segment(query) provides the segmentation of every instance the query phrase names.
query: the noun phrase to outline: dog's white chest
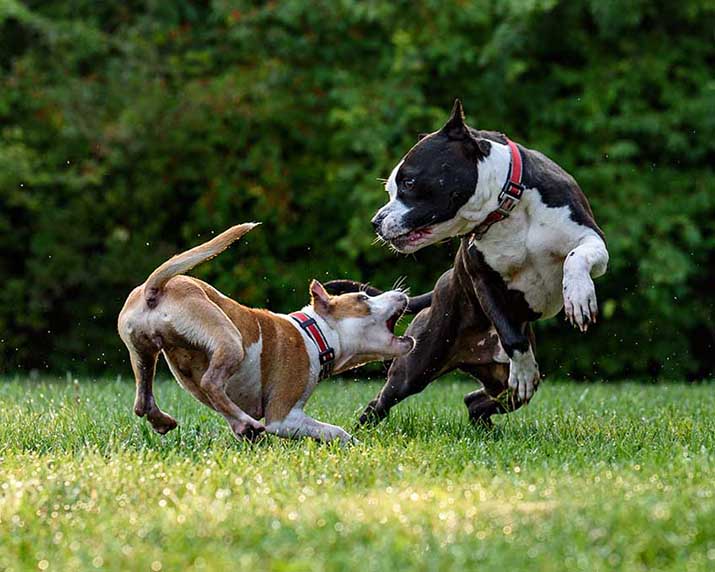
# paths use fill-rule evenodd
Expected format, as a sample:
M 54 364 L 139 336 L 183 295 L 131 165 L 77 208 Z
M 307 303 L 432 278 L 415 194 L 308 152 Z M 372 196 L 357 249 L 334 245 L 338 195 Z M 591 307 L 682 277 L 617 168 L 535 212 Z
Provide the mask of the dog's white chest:
M 477 241 L 477 247 L 482 253 L 487 264 L 500 274 L 508 288 L 522 292 L 528 305 L 543 318 L 549 318 L 557 314 L 563 306 L 562 286 L 564 258 L 587 229 L 571 220 L 568 207 L 550 208 L 542 202 L 536 190 L 526 190 L 532 196 L 517 208 L 509 219 L 493 225 L 481 240 Z

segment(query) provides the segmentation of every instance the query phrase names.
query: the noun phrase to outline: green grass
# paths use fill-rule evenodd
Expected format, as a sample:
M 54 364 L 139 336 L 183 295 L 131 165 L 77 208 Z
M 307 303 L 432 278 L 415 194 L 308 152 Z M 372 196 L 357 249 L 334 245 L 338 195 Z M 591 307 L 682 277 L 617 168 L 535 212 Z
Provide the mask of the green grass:
M 126 381 L 39 382 L 20 379 L 0 381 L 0 570 L 281 570 L 569 570 L 715 570 L 715 386 L 545 383 L 530 406 L 498 422 L 491 432 L 470 427 L 461 398 L 474 384 L 448 377 L 396 409 L 390 419 L 375 430 L 357 432 L 362 444 L 347 449 L 270 437 L 255 445 L 235 442 L 223 420 L 168 381 L 157 385 L 157 402 L 180 421 L 180 429 L 162 438 L 131 413 L 133 386 Z M 351 428 L 359 410 L 377 390 L 378 384 L 325 382 L 308 405 L 315 417 Z

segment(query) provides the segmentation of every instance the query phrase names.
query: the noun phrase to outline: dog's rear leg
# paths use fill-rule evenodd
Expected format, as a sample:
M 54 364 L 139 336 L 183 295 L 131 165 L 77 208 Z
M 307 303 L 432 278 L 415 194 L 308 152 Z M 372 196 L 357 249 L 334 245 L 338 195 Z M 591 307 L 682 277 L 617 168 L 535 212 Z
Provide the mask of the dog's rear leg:
M 265 430 L 264 425 L 246 413 L 231 400 L 226 393 L 226 384 L 237 372 L 244 355 L 240 341 L 238 346 L 220 346 L 214 350 L 211 356 L 208 368 L 202 377 L 200 383 L 201 388 L 215 410 L 224 416 L 236 437 L 240 439 L 254 439 Z
M 130 348 L 130 359 L 136 382 L 136 393 L 134 407 L 135 414 L 140 417 L 146 416 L 156 432 L 164 434 L 178 426 L 176 420 L 161 410 L 156 403 L 153 394 L 153 383 L 159 350 L 138 352 Z
M 468 366 L 460 366 L 461 369 L 480 380 L 484 387 L 470 393 L 464 397 L 464 402 L 468 409 L 470 421 L 476 425 L 492 426 L 491 416 L 495 414 L 502 414 L 511 412 L 522 406 L 524 402 L 518 400 L 514 394 L 508 390 L 509 365 L 496 362 L 488 365 Z
M 466 395 L 464 401 L 469 413 L 470 420 L 474 425 L 492 426 L 491 416 L 497 414 L 505 414 L 516 410 L 526 403 L 518 399 L 514 392 L 510 391 L 508 383 L 509 375 L 509 365 L 495 361 L 491 363 L 473 364 L 463 363 L 459 365 L 462 370 L 478 379 L 482 383 L 483 387 Z M 533 330 L 529 325 L 527 333 L 532 348 L 535 348 L 535 338 Z

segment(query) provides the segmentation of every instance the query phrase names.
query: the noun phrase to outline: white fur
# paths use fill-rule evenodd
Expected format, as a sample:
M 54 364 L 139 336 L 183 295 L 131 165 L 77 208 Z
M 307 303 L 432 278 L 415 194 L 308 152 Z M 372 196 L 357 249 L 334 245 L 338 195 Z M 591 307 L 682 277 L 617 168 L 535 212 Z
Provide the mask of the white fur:
M 476 248 L 483 254 L 487 264 L 501 275 L 508 287 L 523 292 L 528 305 L 543 318 L 550 318 L 557 314 L 563 306 L 562 282 L 564 278 L 564 269 L 569 253 L 583 245 L 590 245 L 586 252 L 593 254 L 594 264 L 605 269 L 607 254 L 603 241 L 591 228 L 578 224 L 570 218 L 570 211 L 568 207 L 551 208 L 544 204 L 536 190 L 527 189 L 520 205 L 514 210 L 509 218 L 492 226 L 482 239 L 475 242 Z M 583 272 L 576 272 L 575 264 L 573 275 L 582 276 Z M 584 259 L 580 254 L 573 261 Z
M 358 443 L 358 441 L 340 427 L 318 421 L 305 414 L 301 407 L 295 406 L 284 419 L 275 422 L 269 423 L 266 427 L 267 432 L 273 434 L 283 437 L 289 438 L 308 437 L 321 441 L 331 441 L 336 439 L 340 440 L 341 444 Z
M 245 348 L 245 355 L 236 374 L 230 378 L 226 384 L 226 392 L 230 399 L 253 417 L 260 418 L 256 410 L 260 411 L 262 407 L 261 356 L 263 345 L 262 335 L 259 323 L 259 337 L 257 341 Z
M 397 173 L 404 162 L 404 157 L 394 168 L 391 173 L 385 185 L 385 189 L 389 196 L 391 201 L 396 199 L 397 190 L 396 177 Z
M 397 197 L 397 192 L 396 175 L 404 161 L 404 157 L 395 167 L 392 171 L 385 185 L 385 190 L 389 193 L 390 200 L 387 205 L 378 211 L 377 216 L 383 216 L 380 226 L 380 233 L 384 238 L 389 239 L 403 234 L 409 230 L 404 228 L 404 215 L 410 210 Z
M 565 304 L 567 318 L 583 331 L 596 319 L 597 309 L 595 289 L 592 279 L 605 273 L 608 261 L 608 253 L 604 242 L 594 230 L 572 220 L 568 206 L 555 208 L 547 206 L 536 189 L 526 189 L 520 202 L 508 218 L 491 226 L 486 234 L 474 243 L 488 265 L 500 274 L 509 288 L 523 292 L 527 303 L 542 319 L 555 316 Z M 509 146 L 492 141 L 490 155 L 478 164 L 479 174 L 475 192 L 452 219 L 432 226 L 431 235 L 402 249 L 406 252 L 412 252 L 450 237 L 464 235 L 484 220 L 498 205 L 498 196 L 509 173 L 510 153 Z M 539 373 L 533 352 L 530 347 L 528 352 L 515 352 L 510 361 L 509 386 L 522 401 L 530 399 L 538 383 Z M 405 205 L 396 197 L 395 176 L 401 162 L 393 171 L 386 185 L 391 200 L 379 213 L 387 213 L 379 232 L 388 240 L 412 230 L 404 226 Z
M 276 315 L 289 321 L 290 324 L 299 331 L 303 339 L 310 363 L 309 372 L 310 379 L 308 385 L 310 388 L 311 393 L 315 386 L 318 382 L 321 369 L 319 359 L 319 353 L 315 344 L 312 339 L 304 329 L 293 319 L 289 315 L 281 314 Z M 309 305 L 302 308 L 300 312 L 304 313 L 315 320 L 323 333 L 329 346 L 333 348 L 336 354 L 342 353 L 342 349 L 339 338 L 320 315 L 316 312 L 312 306 Z M 307 395 L 302 403 L 305 403 L 310 394 Z
M 605 271 L 609 257 L 604 242 L 595 231 L 572 220 L 568 206 L 555 208 L 547 206 L 536 189 L 527 189 L 509 218 L 493 225 L 476 244 L 488 264 L 503 277 L 508 287 L 524 292 L 528 305 L 543 318 L 550 318 L 557 314 L 566 302 L 567 314 L 580 327 L 588 322 L 587 316 L 595 317 L 595 292 L 591 278 L 601 276 Z M 509 146 L 492 141 L 490 154 L 478 164 L 479 174 L 475 192 L 451 220 L 433 225 L 431 236 L 403 251 L 411 252 L 450 237 L 466 234 L 485 219 L 498 205 L 498 196 L 509 172 L 510 156 Z M 393 171 L 386 186 L 392 200 L 379 212 L 388 212 L 391 217 L 401 217 L 407 208 L 396 196 L 394 178 L 402 160 Z M 388 228 L 384 225 L 384 221 L 380 232 L 387 238 L 410 231 L 400 223 L 393 222 Z M 573 250 L 574 256 L 568 256 Z
M 465 234 L 485 219 L 489 212 L 497 207 L 498 201 L 494 189 L 501 189 L 508 172 L 510 156 L 508 146 L 492 142 L 492 149 L 489 156 L 478 164 L 479 174 L 477 184 L 473 194 L 452 219 L 431 225 L 431 234 L 418 242 L 399 248 L 403 253 L 410 253 L 451 237 Z M 409 209 L 397 196 L 396 174 L 403 162 L 404 157 L 393 170 L 385 186 L 391 200 L 377 212 L 376 217 L 382 217 L 379 233 L 383 238 L 389 240 L 406 233 L 412 230 L 405 226 L 404 218 Z
M 345 364 L 357 355 L 371 356 L 366 361 L 387 358 L 391 350 L 395 356 L 409 352 L 411 342 L 398 340 L 387 329 L 385 323 L 394 313 L 407 303 L 407 295 L 398 291 L 389 291 L 377 296 L 369 297 L 368 302 L 372 311 L 368 316 L 348 317 L 340 320 L 326 319 L 310 305 L 303 307 L 300 311 L 316 320 L 328 343 L 335 351 L 334 371 L 340 371 Z M 311 374 L 319 375 L 320 368 L 318 360 L 318 353 L 314 343 L 302 327 L 287 315 L 278 314 L 291 322 L 301 333 L 311 358 Z
M 539 379 L 539 371 L 532 348 L 530 346 L 527 352 L 515 351 L 510 361 L 510 369 L 508 383 L 509 387 L 518 397 L 520 401 L 525 402 L 532 397 Z
M 596 322 L 598 310 L 595 289 L 592 278 L 597 278 L 605 273 L 609 258 L 604 242 L 597 236 L 589 236 L 582 240 L 566 257 L 563 267 L 563 291 L 565 311 L 568 319 L 582 331 L 586 331 L 590 323 Z
M 349 317 L 338 320 L 327 318 L 318 313 L 312 305 L 305 306 L 301 312 L 313 318 L 321 330 L 328 344 L 335 352 L 334 370 L 338 371 L 352 364 L 355 359 L 360 363 L 404 354 L 410 351 L 412 342 L 397 340 L 387 328 L 385 322 L 398 310 L 407 304 L 407 295 L 397 291 L 390 291 L 368 299 L 371 310 L 368 316 Z M 325 441 L 339 439 L 341 443 L 358 442 L 339 427 L 317 421 L 304 413 L 303 409 L 318 383 L 320 372 L 319 353 L 314 342 L 303 328 L 288 315 L 274 314 L 278 317 L 289 321 L 301 334 L 310 360 L 309 378 L 303 393 L 287 417 L 282 420 L 268 424 L 266 430 L 270 433 L 286 437 L 299 437 L 306 436 Z

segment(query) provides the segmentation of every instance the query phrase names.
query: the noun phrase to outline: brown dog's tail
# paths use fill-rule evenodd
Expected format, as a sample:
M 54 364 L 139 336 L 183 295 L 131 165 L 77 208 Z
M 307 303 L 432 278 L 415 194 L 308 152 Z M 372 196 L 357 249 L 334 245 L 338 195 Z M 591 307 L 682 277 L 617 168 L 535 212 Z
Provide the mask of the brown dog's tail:
M 162 289 L 171 278 L 184 273 L 198 265 L 216 256 L 260 223 L 244 223 L 230 228 L 209 241 L 173 257 L 159 266 L 148 278 L 144 286 L 144 296 L 148 306 L 153 309 L 157 304 L 159 295 Z

